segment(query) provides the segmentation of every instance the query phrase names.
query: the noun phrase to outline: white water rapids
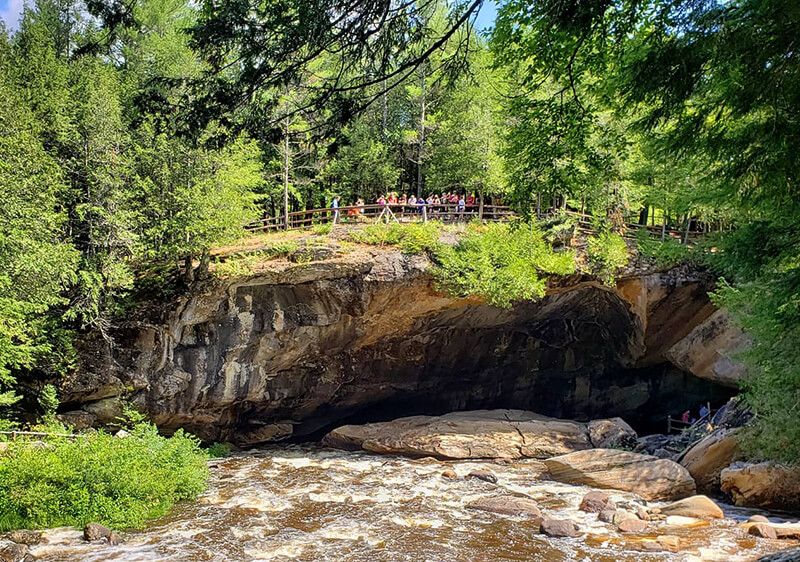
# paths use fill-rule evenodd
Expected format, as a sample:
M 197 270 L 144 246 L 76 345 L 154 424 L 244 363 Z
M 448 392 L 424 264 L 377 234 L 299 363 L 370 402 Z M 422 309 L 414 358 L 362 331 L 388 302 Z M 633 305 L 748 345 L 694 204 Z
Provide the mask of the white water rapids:
M 765 553 L 792 545 L 786 541 L 774 542 L 749 536 L 736 525 L 754 512 L 723 506 L 728 518 L 697 529 L 669 527 L 663 522 L 650 522 L 645 533 L 623 535 L 594 515 L 576 509 L 588 488 L 561 484 L 539 479 L 541 464 L 535 461 L 495 462 L 442 462 L 431 459 L 415 460 L 325 449 L 315 446 L 288 445 L 243 453 L 213 462 L 209 489 L 197 503 L 178 505 L 169 516 L 150 524 L 145 530 L 121 533 L 124 543 L 116 546 L 82 542 L 80 530 L 58 529 L 44 533 L 48 542 L 30 549 L 40 560 L 55 561 L 420 561 L 455 562 L 505 560 L 561 562 L 750 561 Z M 465 504 L 477 498 L 510 493 L 528 495 L 538 503 L 546 517 L 575 520 L 583 535 L 578 538 L 549 538 L 536 533 L 536 527 L 524 519 L 465 509 Z M 660 535 L 681 536 L 680 552 L 644 552 L 643 543 Z M 476 468 L 491 470 L 498 478 L 497 485 L 464 476 Z M 620 508 L 641 501 L 631 494 L 610 492 Z M 450 467 L 460 476 L 453 480 L 441 476 Z

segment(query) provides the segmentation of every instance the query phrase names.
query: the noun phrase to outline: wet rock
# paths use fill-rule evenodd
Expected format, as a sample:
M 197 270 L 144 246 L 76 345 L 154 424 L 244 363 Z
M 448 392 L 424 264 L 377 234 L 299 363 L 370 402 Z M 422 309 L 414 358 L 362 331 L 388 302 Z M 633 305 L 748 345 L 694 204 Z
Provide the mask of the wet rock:
M 748 518 L 748 522 L 765 523 L 770 523 L 769 519 L 765 516 L 756 514 Z
M 16 530 L 9 533 L 8 538 L 14 543 L 32 546 L 38 544 L 42 541 L 42 532 L 30 530 Z
M 540 524 L 540 531 L 541 533 L 551 537 L 576 537 L 580 534 L 577 526 L 572 520 L 567 520 L 543 519 Z
M 638 507 L 635 512 L 637 517 L 642 520 L 645 521 L 649 521 L 652 519 L 650 514 L 646 511 L 646 509 L 642 507 Z
M 91 542 L 100 540 L 104 538 L 107 539 L 111 536 L 112 530 L 107 527 L 97 523 L 88 523 L 84 529 L 84 540 Z
M 741 457 L 741 451 L 735 436 L 735 430 L 723 428 L 715 431 L 708 435 L 686 452 L 681 463 L 690 473 L 697 483 L 698 491 L 709 493 L 718 492 L 720 487 L 720 475 L 723 470 Z
M 18 544 L 13 542 L 0 547 L 0 562 L 27 562 L 34 559 L 29 553 L 29 547 L 24 544 Z
M 660 513 L 668 516 L 675 515 L 705 519 L 720 519 L 724 518 L 724 513 L 720 507 L 713 501 L 704 495 L 697 495 L 691 497 L 676 501 L 661 507 Z
M 796 539 L 800 540 L 800 523 L 771 523 L 770 525 L 776 532 L 779 539 Z
M 695 493 L 695 482 L 685 468 L 670 460 L 660 459 L 651 456 L 609 449 L 593 449 L 551 458 L 544 461 L 552 479 L 563 483 L 585 485 L 600 488 L 608 488 L 634 492 L 649 501 L 679 499 Z
M 660 535 L 655 539 L 660 545 L 666 549 L 674 552 L 679 550 L 682 545 L 680 537 L 672 535 Z
M 635 517 L 629 517 L 617 523 L 617 529 L 621 532 L 643 532 L 647 527 L 647 523 Z
M 457 474 L 454 470 L 450 469 L 449 469 L 442 471 L 441 476 L 444 478 L 451 479 L 455 479 L 457 478 Z
M 601 521 L 608 523 L 613 523 L 613 520 L 616 513 L 616 509 L 607 509 L 599 513 L 598 518 Z
M 800 477 L 798 477 L 798 470 L 780 465 L 765 462 L 756 464 L 746 463 L 737 463 L 723 470 L 720 477 L 722 491 L 730 495 L 734 504 L 738 506 L 757 507 L 768 509 L 785 509 L 790 510 L 800 508 Z
M 524 516 L 530 519 L 537 520 L 541 520 L 542 516 L 541 511 L 533 500 L 515 496 L 505 495 L 478 499 L 465 505 L 467 509 L 480 510 L 505 515 L 513 515 Z
M 757 562 L 798 562 L 800 559 L 800 547 L 793 547 L 791 548 L 782 550 L 778 552 L 766 555 L 758 558 Z
M 498 479 L 491 471 L 480 469 L 471 471 L 467 474 L 467 478 L 473 478 L 485 481 L 491 483 L 497 483 Z
M 596 491 L 591 491 L 584 495 L 579 507 L 579 510 L 589 513 L 600 513 L 609 507 L 610 497 L 606 492 Z
M 755 523 L 750 525 L 748 529 L 748 534 L 763 538 L 774 540 L 777 540 L 778 536 L 777 535 L 776 530 L 769 525 L 764 523 Z
M 66 426 L 70 427 L 75 431 L 80 431 L 94 426 L 97 420 L 96 416 L 88 412 L 81 410 L 76 410 L 56 415 L 56 420 Z
M 631 447 L 635 447 L 637 443 L 637 433 L 622 419 L 616 416 L 616 418 L 593 420 L 588 423 L 587 427 L 592 445 L 597 448 Z
M 709 522 L 706 520 L 682 516 L 675 515 L 671 516 L 667 516 L 665 522 L 667 526 L 691 528 L 695 528 L 708 526 Z
M 637 517 L 631 513 L 623 510 L 616 510 L 611 521 L 614 525 L 618 525 L 622 522 L 628 519 L 636 519 Z
M 479 410 L 452 413 L 441 416 L 415 416 L 379 423 L 343 426 L 332 431 L 323 439 L 323 445 L 350 450 L 360 448 L 377 453 L 416 456 L 432 455 L 440 458 L 461 459 L 496 458 L 544 458 L 569 452 L 592 448 L 585 424 L 566 420 L 559 420 L 520 410 Z

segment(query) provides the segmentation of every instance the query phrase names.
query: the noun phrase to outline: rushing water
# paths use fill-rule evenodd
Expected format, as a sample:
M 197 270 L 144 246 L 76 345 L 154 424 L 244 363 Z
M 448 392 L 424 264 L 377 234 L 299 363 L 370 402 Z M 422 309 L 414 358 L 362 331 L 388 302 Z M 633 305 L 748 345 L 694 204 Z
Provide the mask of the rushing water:
M 752 538 L 737 527 L 737 522 L 753 513 L 724 506 L 729 518 L 699 529 L 667 527 L 663 522 L 650 522 L 647 533 L 622 535 L 593 515 L 576 510 L 587 488 L 564 485 L 539 479 L 541 465 L 535 461 L 443 463 L 432 459 L 417 460 L 329 450 L 311 446 L 285 446 L 249 452 L 213 462 L 210 489 L 197 503 L 178 506 L 171 515 L 153 523 L 144 531 L 123 533 L 123 545 L 84 544 L 77 530 L 59 529 L 46 532 L 47 544 L 32 548 L 32 553 L 43 560 L 208 561 L 294 560 L 303 561 L 485 561 L 495 560 L 620 562 L 711 560 L 729 562 L 749 560 L 791 544 Z M 574 519 L 584 534 L 580 538 L 554 539 L 537 534 L 534 526 L 524 519 L 465 509 L 466 502 L 482 497 L 509 493 L 524 494 L 536 500 L 547 517 Z M 642 551 L 642 540 L 666 534 L 682 537 L 683 545 L 679 553 Z M 476 468 L 490 469 L 498 478 L 497 485 L 464 476 Z M 631 494 L 611 492 L 619 507 L 635 504 L 636 498 Z M 452 480 L 441 476 L 451 466 L 460 477 Z

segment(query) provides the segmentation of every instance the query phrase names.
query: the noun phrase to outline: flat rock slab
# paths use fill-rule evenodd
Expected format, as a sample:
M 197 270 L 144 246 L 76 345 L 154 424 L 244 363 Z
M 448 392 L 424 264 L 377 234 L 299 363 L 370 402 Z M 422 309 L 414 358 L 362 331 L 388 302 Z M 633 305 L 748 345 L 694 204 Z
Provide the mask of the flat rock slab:
M 417 416 L 402 418 L 388 422 L 343 426 L 332 431 L 323 439 L 323 444 L 331 447 L 352 450 L 360 449 L 383 454 L 397 454 L 411 456 L 431 456 L 450 459 L 508 458 L 537 458 L 541 459 L 592 448 L 586 424 L 567 420 L 559 420 L 520 410 L 478 410 L 452 413 L 441 416 Z
M 696 492 L 695 482 L 687 470 L 676 462 L 651 456 L 610 449 L 595 449 L 576 452 L 551 458 L 544 461 L 552 479 L 564 483 L 635 492 L 648 501 L 663 501 L 679 499 L 692 495 Z
M 466 506 L 467 509 L 480 510 L 505 515 L 525 516 L 525 517 L 536 520 L 541 520 L 542 515 L 540 510 L 534 501 L 528 498 L 507 495 L 483 498 L 469 502 Z

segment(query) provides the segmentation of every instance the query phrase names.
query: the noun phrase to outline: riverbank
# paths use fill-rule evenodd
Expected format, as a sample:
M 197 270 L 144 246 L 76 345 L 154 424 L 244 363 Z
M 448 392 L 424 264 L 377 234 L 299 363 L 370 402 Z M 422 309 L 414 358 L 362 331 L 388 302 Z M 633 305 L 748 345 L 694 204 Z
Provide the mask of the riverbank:
M 415 561 L 419 560 L 462 561 L 499 559 L 556 561 L 589 560 L 596 562 L 716 561 L 745 562 L 792 545 L 792 541 L 759 539 L 739 524 L 760 511 L 722 505 L 726 518 L 709 520 L 699 527 L 677 526 L 666 520 L 648 522 L 645 532 L 619 532 L 615 526 L 577 508 L 590 488 L 539 479 L 544 466 L 537 460 L 489 461 L 437 461 L 331 450 L 312 445 L 273 446 L 212 461 L 209 488 L 197 503 L 182 504 L 143 531 L 121 532 L 122 544 L 85 543 L 79 530 L 58 529 L 45 532 L 46 543 L 31 547 L 31 554 L 45 561 L 169 560 L 284 560 Z M 508 494 L 528 497 L 538 505 L 545 517 L 575 521 L 580 535 L 572 538 L 553 538 L 540 534 L 536 522 L 524 516 L 498 514 L 466 507 L 475 500 Z M 628 492 L 607 491 L 619 509 L 631 509 L 645 502 Z M 466 476 L 474 471 L 489 471 L 497 478 L 497 483 Z M 783 520 L 770 513 L 772 521 Z M 664 504 L 651 502 L 649 508 Z

